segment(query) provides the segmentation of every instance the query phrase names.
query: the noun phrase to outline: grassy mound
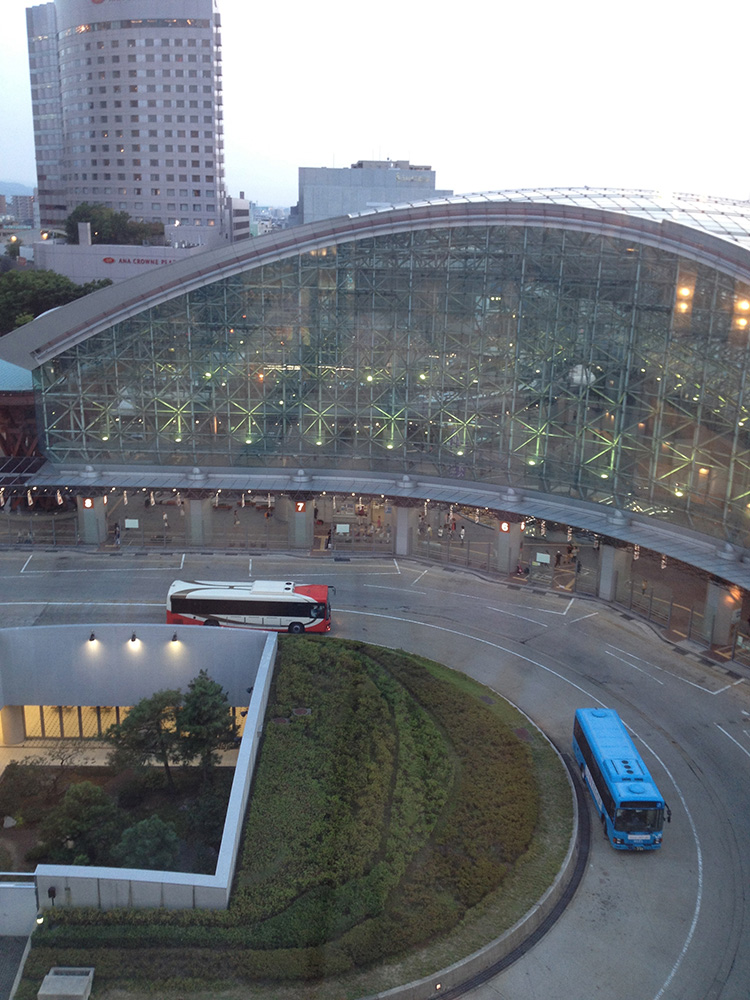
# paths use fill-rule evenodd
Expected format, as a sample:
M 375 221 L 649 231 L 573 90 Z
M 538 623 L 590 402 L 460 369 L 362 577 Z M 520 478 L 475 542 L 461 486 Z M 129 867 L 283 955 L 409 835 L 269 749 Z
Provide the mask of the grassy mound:
M 492 911 L 507 888 L 511 911 L 529 905 L 528 884 L 541 894 L 557 870 L 567 838 L 550 836 L 549 817 L 540 814 L 540 780 L 562 789 L 562 769 L 553 754 L 523 728 L 525 719 L 461 675 L 406 654 L 346 641 L 307 637 L 282 640 L 232 901 L 228 911 L 103 911 L 56 909 L 51 928 L 35 936 L 18 999 L 31 998 L 50 965 L 96 965 L 97 990 L 123 988 L 131 995 L 219 994 L 252 983 L 254 995 L 264 984 L 344 977 L 418 950 L 437 940 L 477 947 L 465 928 Z M 484 933 L 486 940 L 500 932 L 494 917 Z M 545 843 L 555 854 L 551 867 L 545 865 Z

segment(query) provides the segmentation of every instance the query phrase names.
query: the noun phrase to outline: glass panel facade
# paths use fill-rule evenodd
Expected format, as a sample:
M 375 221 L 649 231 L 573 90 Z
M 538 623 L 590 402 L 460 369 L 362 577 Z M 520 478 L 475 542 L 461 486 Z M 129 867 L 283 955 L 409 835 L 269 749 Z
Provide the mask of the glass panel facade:
M 63 352 L 35 372 L 44 451 L 51 461 L 122 465 L 375 470 L 482 481 L 610 504 L 691 525 L 700 531 L 746 544 L 750 480 L 750 404 L 747 393 L 750 286 L 676 253 L 616 237 L 569 229 L 485 224 L 421 229 L 324 246 L 218 280 L 145 311 Z

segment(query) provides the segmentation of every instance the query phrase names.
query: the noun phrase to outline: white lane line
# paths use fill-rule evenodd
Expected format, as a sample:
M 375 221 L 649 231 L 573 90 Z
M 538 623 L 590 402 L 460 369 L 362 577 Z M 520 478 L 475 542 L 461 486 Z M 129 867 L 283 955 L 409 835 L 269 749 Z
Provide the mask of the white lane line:
M 428 569 L 426 569 L 414 580 L 414 584 L 418 583 L 426 574 L 428 571 Z
M 720 725 L 717 723 L 716 725 L 718 729 L 734 743 L 744 753 L 750 758 L 750 752 L 744 747 L 732 736 Z
M 401 575 L 401 571 L 397 561 L 394 557 L 393 562 L 395 567 L 398 575 Z
M 645 664 L 653 669 L 666 674 L 674 679 L 693 687 L 705 694 L 713 696 L 726 690 L 730 687 L 742 682 L 743 678 L 733 683 L 715 691 L 710 690 L 704 686 L 695 682 L 691 681 L 684 677 L 656 664 L 642 659 L 634 654 L 611 645 L 611 648 L 616 650 L 620 653 Z
M 542 627 L 550 627 L 545 623 L 538 622 L 534 619 L 515 613 L 517 612 L 508 611 L 504 609 L 491 606 L 485 606 L 486 609 L 498 613 L 503 614 L 529 622 Z
M 625 665 L 643 674 L 663 686 L 664 682 L 648 673 L 648 671 L 627 660 L 622 657 L 617 655 L 609 650 L 605 649 L 605 654 L 610 656 L 616 659 Z
M 417 594 L 427 596 L 428 592 L 409 589 L 407 592 L 400 588 L 383 585 L 363 584 L 364 589 L 380 589 L 393 591 L 399 594 L 403 597 L 406 597 L 411 594 Z
M 588 615 L 584 615 L 576 619 L 571 620 L 570 625 L 586 619 L 593 617 L 598 616 L 599 612 L 594 612 Z
M 693 917 L 684 944 L 665 982 L 652 1000 L 660 1000 L 671 983 L 688 951 L 694 935 L 701 907 L 703 886 L 703 866 L 701 845 L 695 824 L 684 797 L 674 777 L 664 763 L 645 741 L 641 741 L 660 763 L 673 785 L 682 803 L 689 821 L 695 845 L 697 857 L 697 891 Z M 496 643 L 457 630 L 397 616 L 376 614 L 365 612 L 344 610 L 343 614 L 361 615 L 387 619 L 450 633 L 505 652 L 523 661 L 538 667 L 584 695 L 602 707 L 607 707 L 593 694 L 574 682 L 536 660 Z
M 653 1000 L 659 1000 L 669 987 L 688 951 L 694 935 L 698 920 L 702 902 L 703 880 L 703 865 L 701 844 L 693 819 L 684 797 L 672 774 L 661 759 L 647 743 L 642 740 L 644 745 L 660 764 L 672 782 L 681 801 L 691 827 L 697 854 L 697 889 L 696 902 L 690 927 L 682 948 L 668 976 L 660 989 L 654 996 Z
M 102 568 L 98 566 L 91 566 L 86 568 L 76 569 L 60 569 L 56 568 L 52 570 L 33 570 L 23 574 L 27 576 L 36 575 L 50 575 L 50 573 L 57 575 L 96 572 L 97 574 L 112 573 L 120 573 L 123 571 L 122 566 L 107 568 Z M 166 565 L 160 566 L 151 566 L 137 565 L 138 572 L 176 572 L 182 569 L 182 566 L 175 567 Z M 128 566 L 128 569 L 135 569 L 136 567 Z
M 541 613 L 545 613 L 563 616 L 566 616 L 568 612 L 571 608 L 574 602 L 575 598 L 571 598 L 563 611 L 558 611 L 551 609 L 526 607 L 527 610 L 537 610 Z
M 17 606 L 21 607 L 30 606 L 71 607 L 105 606 L 111 607 L 115 604 L 118 606 L 141 607 L 164 607 L 163 602 L 133 602 L 119 600 L 115 602 L 111 601 L 104 602 L 98 601 L 80 601 L 76 602 L 62 601 L 27 601 L 3 602 L 3 607 Z
M 728 684 L 721 688 L 709 693 L 715 695 L 723 692 L 727 690 L 732 687 L 744 682 L 744 678 L 740 678 L 730 684 Z
M 19 573 L 24 573 L 26 569 L 26 568 L 32 560 L 33 556 L 31 553 L 21 569 Z

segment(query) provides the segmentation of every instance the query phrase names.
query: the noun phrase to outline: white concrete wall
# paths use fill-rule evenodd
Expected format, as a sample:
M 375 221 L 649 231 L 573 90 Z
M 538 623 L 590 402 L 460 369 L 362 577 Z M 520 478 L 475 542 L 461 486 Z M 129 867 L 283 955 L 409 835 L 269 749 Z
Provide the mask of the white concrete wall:
M 37 912 L 37 906 L 34 882 L 29 880 L 24 882 L 0 882 L 0 936 L 25 936 L 31 933 L 35 926 L 35 920 Z
M 254 685 L 258 667 L 263 655 L 268 633 L 243 629 L 210 629 L 194 626 L 139 625 L 81 625 L 0 629 L 0 705 L 114 705 L 129 706 L 161 689 L 185 688 L 203 667 L 226 690 L 231 705 L 238 706 L 247 704 L 247 688 Z M 135 644 L 130 641 L 134 632 L 138 638 Z M 171 642 L 174 634 L 178 636 L 178 642 Z M 93 630 L 95 641 L 88 641 Z
M 253 693 L 249 705 L 226 816 L 216 871 L 214 876 L 141 870 L 53 865 L 38 865 L 35 874 L 40 908 L 52 907 L 47 891 L 54 885 L 56 906 L 91 906 L 106 909 L 125 907 L 163 907 L 169 909 L 203 908 L 222 909 L 227 907 L 237 859 L 246 809 L 262 731 L 262 725 L 272 680 L 277 648 L 277 634 L 258 632 L 263 641 L 262 653 L 255 668 Z M 220 635 L 240 630 L 211 629 L 203 630 L 194 627 L 196 631 L 205 631 Z

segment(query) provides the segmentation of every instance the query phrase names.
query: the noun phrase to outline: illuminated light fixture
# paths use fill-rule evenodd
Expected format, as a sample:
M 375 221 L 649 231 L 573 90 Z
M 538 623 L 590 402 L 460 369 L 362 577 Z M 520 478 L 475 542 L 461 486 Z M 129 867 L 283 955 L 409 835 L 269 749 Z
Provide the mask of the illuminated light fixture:
M 392 443 L 388 443 L 386 447 L 387 447 L 388 450 L 392 450 L 394 446 L 393 445 Z
M 689 298 L 692 293 L 692 289 L 688 286 L 684 285 L 679 288 L 678 293 L 680 297 L 685 298 Z
M 104 443 L 105 442 L 109 440 L 109 436 L 105 434 L 104 436 L 103 434 L 101 439 Z
M 684 496 L 684 492 L 682 489 L 678 488 L 676 489 L 675 490 L 675 496 L 680 497 Z
M 748 324 L 748 319 L 745 317 L 738 317 L 736 323 L 737 321 L 737 326 L 741 327 L 742 328 L 746 327 Z
M 94 632 L 93 630 L 90 634 L 89 638 L 89 642 L 94 642 L 96 637 Z
M 366 379 L 368 382 L 372 382 L 373 380 L 373 379 L 372 375 L 368 375 Z
M 136 643 L 137 641 L 137 637 L 135 632 L 133 632 L 131 636 L 130 642 L 132 643 Z
M 686 302 L 679 302 L 678 305 L 678 311 L 682 313 L 683 313 L 687 312 L 688 308 L 688 303 Z
M 462 450 L 458 450 L 456 454 L 460 457 L 464 455 L 464 451 Z
M 600 474 L 600 478 L 604 479 L 608 479 L 608 473 L 605 472 Z
M 536 464 L 536 460 L 534 459 L 529 459 L 528 461 L 528 465 L 531 466 L 535 466 Z
M 737 302 L 737 309 L 740 311 L 750 311 L 750 302 L 746 298 Z
M 177 633 L 175 632 L 172 637 L 171 641 L 172 643 L 176 643 L 178 640 Z
M 39 926 L 43 925 L 44 921 L 44 916 L 42 912 L 41 911 L 37 913 L 36 920 L 36 924 Z
M 175 439 L 175 443 L 181 443 L 182 441 L 182 437 L 180 436 L 176 436 Z
M 420 380 L 426 380 L 427 376 L 423 373 L 419 375 Z
M 316 440 L 316 446 L 322 446 L 323 443 L 322 440 Z
M 106 505 L 108 501 L 108 499 L 106 495 L 105 494 L 102 498 L 102 501 L 104 505 Z
M 63 500 L 60 490 L 58 489 L 56 493 L 56 497 L 57 503 L 58 505 L 62 505 L 64 501 Z
M 709 471 L 709 469 L 705 467 L 701 467 L 699 470 L 699 474 L 702 475 L 707 475 Z

